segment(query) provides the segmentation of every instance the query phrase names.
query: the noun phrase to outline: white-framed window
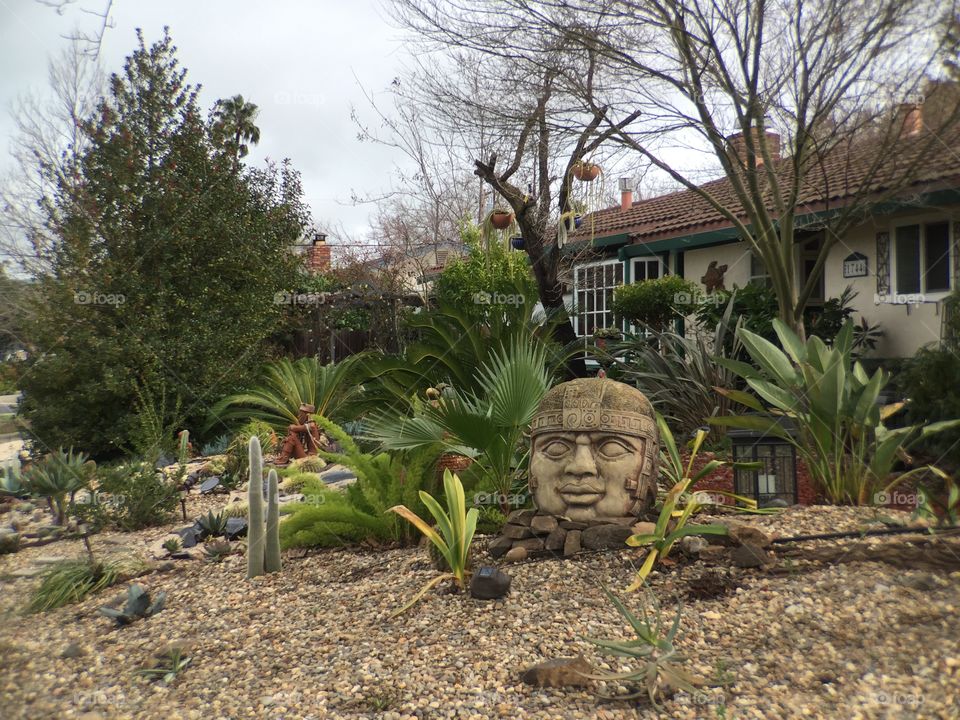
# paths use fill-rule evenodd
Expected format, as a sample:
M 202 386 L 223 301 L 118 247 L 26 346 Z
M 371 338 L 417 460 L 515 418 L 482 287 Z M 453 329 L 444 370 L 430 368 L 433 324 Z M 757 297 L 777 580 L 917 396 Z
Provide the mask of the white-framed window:
M 614 289 L 624 283 L 624 267 L 622 262 L 616 259 L 576 266 L 574 276 L 574 300 L 576 307 L 576 331 L 578 336 L 590 336 L 599 328 L 614 326 L 614 318 L 612 309 Z
M 946 220 L 902 225 L 895 228 L 893 254 L 894 288 L 897 295 L 930 294 L 950 291 L 951 280 L 950 276 L 951 260 L 950 223 Z
M 751 251 L 750 256 L 750 274 L 748 283 L 752 285 L 758 285 L 768 287 L 772 287 L 772 282 L 769 274 L 761 258 L 755 253 Z
M 633 259 L 631 282 L 639 282 L 657 279 L 666 274 L 662 259 L 659 257 L 646 257 Z

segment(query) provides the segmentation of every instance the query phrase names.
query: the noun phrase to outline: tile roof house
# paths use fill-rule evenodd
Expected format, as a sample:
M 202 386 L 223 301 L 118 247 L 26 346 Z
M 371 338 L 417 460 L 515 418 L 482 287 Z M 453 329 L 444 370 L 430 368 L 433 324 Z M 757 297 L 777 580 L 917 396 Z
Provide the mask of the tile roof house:
M 853 303 L 855 314 L 880 325 L 884 333 L 875 353 L 878 357 L 903 357 L 940 338 L 944 298 L 960 284 L 960 133 L 955 131 L 940 138 L 924 130 L 918 108 L 907 114 L 896 152 L 881 156 L 869 142 L 835 150 L 807 172 L 798 191 L 797 234 L 800 273 L 810 271 L 822 240 L 823 221 L 843 208 L 857 207 L 863 213 L 829 252 L 816 302 L 839 295 L 848 285 L 858 293 Z M 622 188 L 622 205 L 597 211 L 584 217 L 579 228 L 567 237 L 571 249 L 590 246 L 596 251 L 589 261 L 575 261 L 570 301 L 577 317 L 576 328 L 581 337 L 614 323 L 610 306 L 614 286 L 677 273 L 706 290 L 703 280 L 720 278 L 727 289 L 765 280 L 765 270 L 729 220 L 698 193 L 688 189 L 634 202 L 630 189 Z M 768 133 L 768 147 L 781 187 L 789 187 L 793 176 L 792 161 L 779 155 L 779 137 Z M 699 185 L 727 208 L 741 208 L 731 182 L 726 177 Z M 930 141 L 943 149 L 930 153 Z M 911 183 L 901 182 L 910 168 Z M 730 143 L 742 142 L 742 136 L 733 136 Z M 766 207 L 774 212 L 773 196 Z

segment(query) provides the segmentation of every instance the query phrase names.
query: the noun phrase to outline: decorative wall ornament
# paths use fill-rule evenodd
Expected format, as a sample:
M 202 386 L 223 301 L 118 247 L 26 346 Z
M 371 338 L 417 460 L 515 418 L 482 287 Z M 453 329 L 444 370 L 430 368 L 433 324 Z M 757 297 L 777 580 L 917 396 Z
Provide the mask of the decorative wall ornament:
M 878 296 L 884 296 L 890 293 L 890 252 L 889 243 L 890 237 L 889 232 L 877 232 L 876 237 L 876 291 Z
M 725 291 L 724 279 L 724 275 L 728 268 L 726 264 L 718 266 L 717 260 L 712 260 L 709 265 L 704 276 L 701 277 L 700 282 L 704 284 L 706 289 L 706 294 L 711 294 L 718 290 Z

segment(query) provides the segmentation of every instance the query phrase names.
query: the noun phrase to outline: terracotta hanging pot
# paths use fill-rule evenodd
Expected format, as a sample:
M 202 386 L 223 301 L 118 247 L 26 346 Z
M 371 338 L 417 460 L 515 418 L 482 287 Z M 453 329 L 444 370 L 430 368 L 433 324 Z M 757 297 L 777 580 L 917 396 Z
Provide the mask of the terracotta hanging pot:
M 578 161 L 573 165 L 572 172 L 575 178 L 583 182 L 592 182 L 600 175 L 601 169 L 599 165 L 583 161 Z
M 490 218 L 492 226 L 499 230 L 504 230 L 510 227 L 513 220 L 513 213 L 503 210 L 494 210 L 491 214 Z

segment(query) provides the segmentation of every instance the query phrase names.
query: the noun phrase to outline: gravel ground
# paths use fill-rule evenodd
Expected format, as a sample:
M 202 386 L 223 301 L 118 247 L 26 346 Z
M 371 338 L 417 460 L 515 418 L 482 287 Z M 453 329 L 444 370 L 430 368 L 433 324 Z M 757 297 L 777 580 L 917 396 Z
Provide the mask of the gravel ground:
M 243 557 L 234 556 L 219 564 L 185 561 L 141 580 L 152 591 L 168 591 L 167 609 L 154 617 L 120 629 L 94 611 L 121 593 L 116 587 L 84 602 L 37 617 L 14 615 L 38 580 L 8 575 L 47 556 L 71 556 L 82 552 L 78 541 L 62 541 L 0 558 L 0 652 L 3 718 L 522 718 L 960 718 L 960 575 L 911 571 L 873 562 L 811 567 L 799 562 L 791 573 L 717 568 L 682 560 L 651 577 L 651 588 L 671 614 L 677 597 L 708 586 L 707 574 L 734 587 L 718 598 L 685 601 L 685 627 L 678 645 L 696 674 L 731 683 L 691 697 L 681 693 L 665 703 L 662 716 L 645 704 L 598 701 L 596 690 L 616 691 L 615 687 L 536 689 L 519 682 L 520 671 L 544 659 L 582 654 L 597 666 L 610 667 L 582 637 L 628 638 L 627 628 L 597 587 L 598 580 L 620 590 L 629 582 L 642 552 L 631 550 L 509 566 L 514 588 L 503 602 L 476 601 L 467 596 L 432 593 L 406 615 L 390 620 L 389 613 L 434 575 L 423 550 L 327 551 L 286 558 L 283 573 L 247 582 Z M 814 507 L 745 521 L 778 535 L 856 530 L 876 514 L 866 509 Z M 192 664 L 169 685 L 136 676 L 145 659 L 172 641 L 185 641 Z M 97 536 L 97 552 L 142 549 L 165 535 L 169 527 L 134 534 Z M 638 608 L 638 596 L 628 596 L 627 605 Z

